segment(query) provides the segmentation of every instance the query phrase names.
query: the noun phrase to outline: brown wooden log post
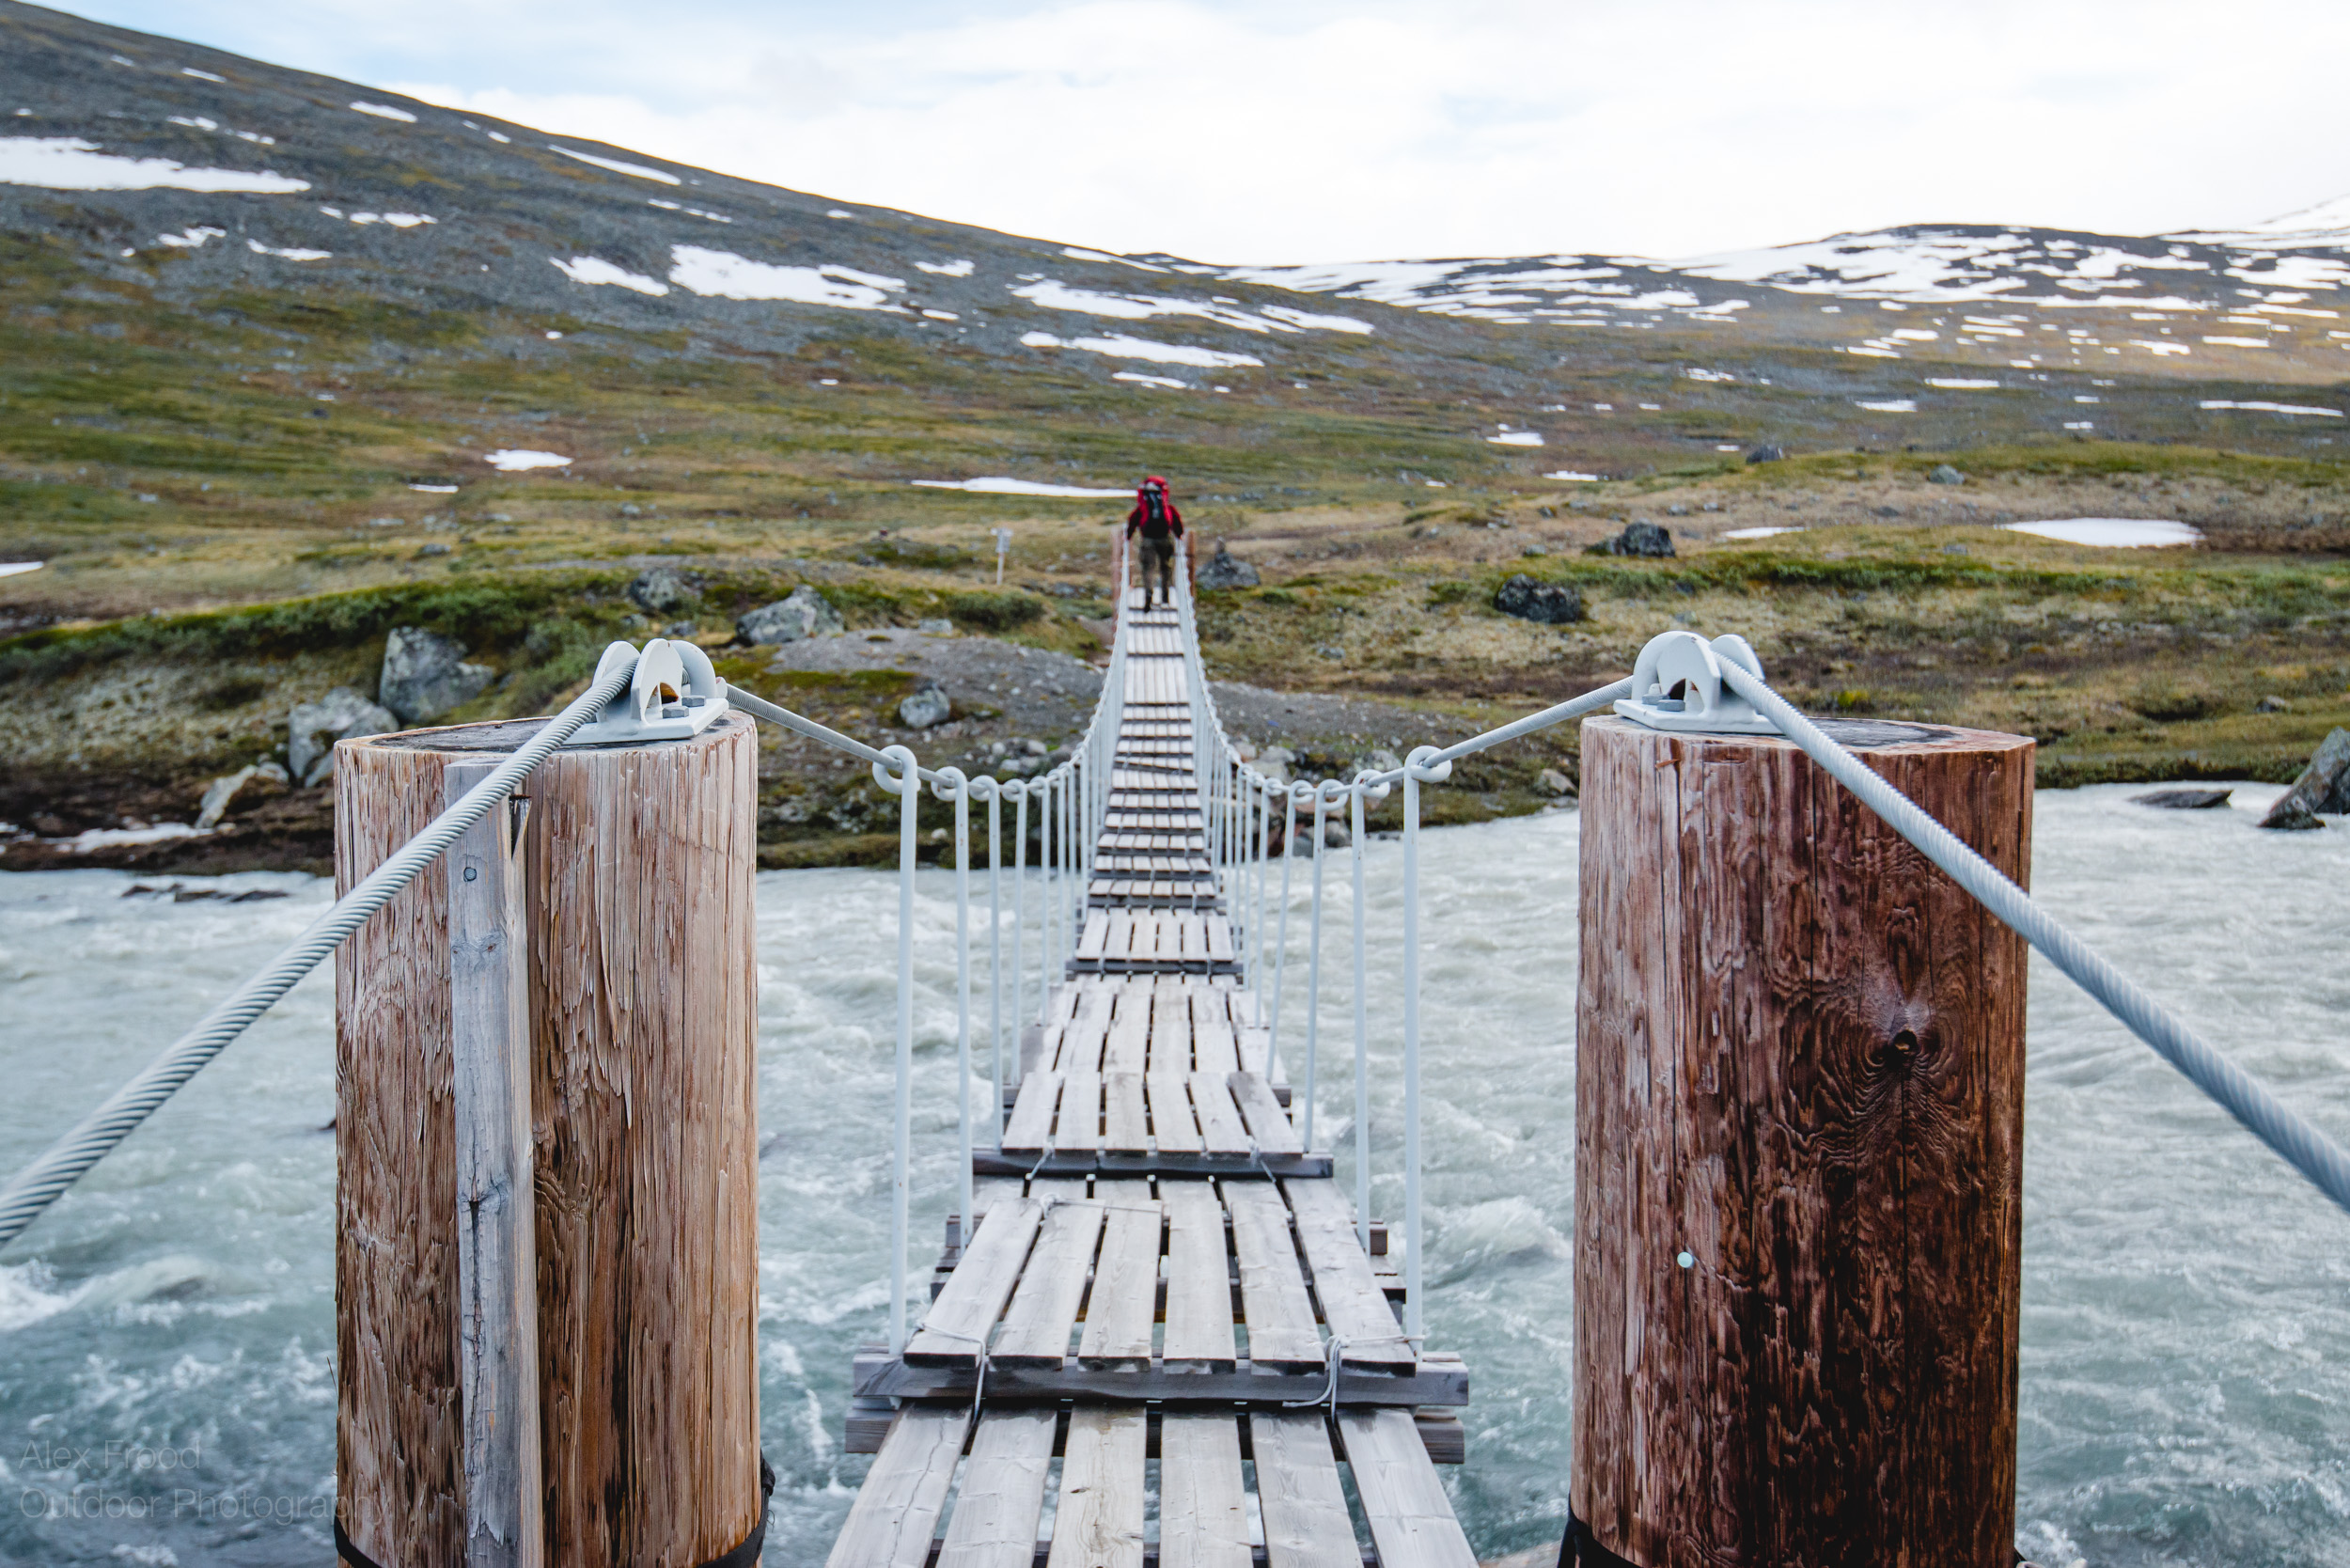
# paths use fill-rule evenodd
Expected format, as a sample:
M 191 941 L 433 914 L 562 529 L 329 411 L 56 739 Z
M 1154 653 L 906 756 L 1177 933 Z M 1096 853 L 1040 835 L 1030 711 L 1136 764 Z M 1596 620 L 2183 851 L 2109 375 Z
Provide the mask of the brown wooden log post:
M 523 880 L 528 977 L 544 1561 L 573 1567 L 691 1568 L 734 1549 L 761 1519 L 754 1328 L 757 1278 L 753 911 L 757 744 L 751 720 L 731 714 L 693 741 L 559 750 L 528 779 Z M 384 1568 L 461 1568 L 467 1561 L 463 1422 L 458 1371 L 459 1234 L 446 857 L 354 935 L 338 955 L 337 1520 L 354 1547 Z M 447 765 L 509 750 L 536 728 L 535 721 L 381 736 L 337 745 L 337 879 L 347 889 L 440 811 Z
M 1611 716 L 1582 729 L 1573 1510 L 1588 1560 L 1662 1568 L 1690 1564 L 2010 1568 L 2013 1548 L 2026 946 L 1789 743 L 1766 738 L 1666 734 Z M 1829 724 L 1866 761 L 2013 879 L 2028 878 L 2034 748 L 2027 737 L 1942 728 Z

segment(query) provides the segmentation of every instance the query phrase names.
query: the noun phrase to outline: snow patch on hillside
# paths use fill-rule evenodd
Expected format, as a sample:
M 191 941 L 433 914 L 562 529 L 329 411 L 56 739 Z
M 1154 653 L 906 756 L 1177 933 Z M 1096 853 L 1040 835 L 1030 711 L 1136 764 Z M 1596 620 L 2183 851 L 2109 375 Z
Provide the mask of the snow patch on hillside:
M 836 264 L 814 267 L 758 262 L 735 254 L 689 245 L 674 245 L 668 281 L 701 296 L 750 301 L 787 301 L 852 309 L 905 310 L 888 296 L 904 289 L 905 280 L 868 274 Z
M 683 183 L 679 177 L 666 171 L 645 165 L 603 157 L 569 149 L 554 144 L 548 144 L 548 149 L 579 162 L 624 175 L 650 180 L 674 186 Z
M 956 480 L 917 479 L 909 481 L 913 486 L 997 494 L 1087 498 L 1123 498 L 1131 493 L 1127 490 L 1080 487 L 1018 479 L 1007 476 Z
M 1200 299 L 1133 293 L 1112 293 L 1071 285 L 1057 279 L 1038 278 L 1010 287 L 1010 293 L 1040 307 L 1073 311 L 1122 320 L 1145 320 L 1160 317 L 1192 317 L 1256 334 L 1297 333 L 1315 329 L 1370 333 L 1371 325 L 1349 318 L 1319 315 L 1277 305 L 1257 312 L 1224 298 Z
M 549 261 L 572 282 L 587 285 L 612 285 L 654 297 L 666 296 L 669 291 L 668 286 L 646 275 L 630 272 L 617 264 L 593 257 L 573 257 L 568 259 L 551 257 Z
M 94 144 L 78 137 L 0 138 L 0 182 L 54 190 L 115 191 L 165 188 L 211 193 L 288 194 L 310 189 L 309 182 L 272 172 L 190 167 L 167 159 L 124 157 L 104 153 Z
M 1264 362 L 1252 356 L 1190 345 L 1167 343 L 1120 335 L 1110 337 L 1085 337 L 1066 339 L 1040 331 L 1031 331 L 1021 337 L 1022 346 L 1041 348 L 1073 348 L 1111 356 L 1209 368 L 1261 367 Z

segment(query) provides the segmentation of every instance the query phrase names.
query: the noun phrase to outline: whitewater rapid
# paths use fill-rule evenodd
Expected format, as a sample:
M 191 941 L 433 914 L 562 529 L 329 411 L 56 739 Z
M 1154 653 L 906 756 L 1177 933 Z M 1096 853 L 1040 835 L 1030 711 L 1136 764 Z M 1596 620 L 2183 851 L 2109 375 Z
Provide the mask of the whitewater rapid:
M 2350 1565 L 2350 1223 L 2047 967 L 2035 963 L 2029 1012 L 2019 1544 L 2044 1564 Z M 315 1562 L 327 1558 L 334 1461 L 332 987 L 313 976 L 0 1259 L 0 1561 Z M 1429 834 L 1423 869 L 1431 1341 L 1470 1361 L 1469 1466 L 1444 1473 L 1474 1544 L 1489 1556 L 1556 1539 L 1564 1512 L 1572 1349 L 1573 1076 L 1577 817 L 1569 811 Z M 839 1452 L 850 1351 L 883 1329 L 896 889 L 885 873 L 825 870 L 760 876 L 761 1393 L 765 1448 L 779 1475 L 766 1561 L 820 1561 L 868 1462 Z M 2350 1137 L 2349 1010 L 2350 833 L 2262 834 L 2250 824 L 2277 790 L 2248 785 L 2228 811 L 2160 812 L 2129 804 L 2126 787 L 2039 794 L 2034 887 L 2060 915 L 2338 1137 Z M 0 1168 L 13 1170 L 311 919 L 330 897 L 325 882 L 289 874 L 177 880 L 188 890 L 285 892 L 251 902 L 123 895 L 139 878 L 78 871 L 0 876 Z M 917 951 L 916 1262 L 934 1249 L 955 1181 L 950 878 L 924 873 Z M 1372 964 L 1375 1209 L 1401 1211 L 1396 966 Z M 1370 846 L 1370 938 L 1390 951 L 1400 929 L 1400 850 Z M 1320 1126 L 1351 1186 L 1350 1091 L 1341 1061 L 1325 1058 Z M 1347 1039 L 1346 963 L 1325 962 L 1324 1044 Z M 1292 919 L 1292 999 L 1301 1006 L 1304 920 Z M 1291 1014 L 1289 1073 L 1301 1079 L 1302 1013 Z M 1344 921 L 1331 919 L 1330 959 L 1344 953 Z

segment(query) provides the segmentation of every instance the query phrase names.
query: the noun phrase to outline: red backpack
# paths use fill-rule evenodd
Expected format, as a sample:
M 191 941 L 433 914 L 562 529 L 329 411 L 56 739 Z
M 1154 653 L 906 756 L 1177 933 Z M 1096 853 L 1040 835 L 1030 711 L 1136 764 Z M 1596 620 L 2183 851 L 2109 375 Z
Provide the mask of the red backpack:
M 1152 478 L 1146 481 L 1137 491 L 1138 507 L 1144 515 L 1140 531 L 1144 538 L 1156 539 L 1168 537 L 1169 527 L 1167 488 L 1163 480 Z

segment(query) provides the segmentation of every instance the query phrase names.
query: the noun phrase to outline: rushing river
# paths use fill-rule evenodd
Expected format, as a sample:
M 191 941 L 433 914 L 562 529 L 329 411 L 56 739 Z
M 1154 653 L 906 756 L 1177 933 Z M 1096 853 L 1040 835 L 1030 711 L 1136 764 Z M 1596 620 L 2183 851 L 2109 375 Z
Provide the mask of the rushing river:
M 2350 1223 L 2046 966 L 2035 964 L 2030 1015 L 2019 1527 L 2022 1546 L 2044 1564 L 2350 1565 Z M 324 974 L 305 983 L 0 1259 L 0 1562 L 276 1563 L 326 1560 L 334 1438 L 332 982 Z M 1576 817 L 1565 813 L 1430 834 L 1425 854 L 1429 1330 L 1473 1367 L 1469 1466 L 1446 1474 L 1473 1543 L 1488 1556 L 1556 1539 L 1563 1516 L 1569 1404 Z M 760 1332 L 765 1448 L 779 1473 L 767 1562 L 819 1563 L 868 1462 L 839 1452 L 850 1353 L 884 1325 L 895 882 L 844 870 L 760 877 L 762 1279 Z M 2060 915 L 2338 1136 L 2349 1138 L 2350 831 L 2264 835 L 2251 826 L 2274 788 L 2244 786 L 2232 811 L 2162 812 L 2130 805 L 2121 787 L 2040 794 L 2034 886 Z M 91 871 L 0 877 L 0 1169 L 13 1170 L 317 914 L 328 886 L 294 875 L 182 879 L 184 888 L 289 893 L 245 903 L 126 895 L 133 877 Z M 954 1180 L 949 878 L 925 872 L 918 970 L 917 1262 L 934 1247 Z M 1396 1029 L 1374 1026 L 1374 1208 L 1402 1210 Z M 1400 850 L 1379 842 L 1369 853 L 1371 940 L 1390 949 L 1400 929 Z M 1330 1066 L 1322 1129 L 1347 1149 L 1343 1066 Z M 1373 964 L 1371 1017 L 1398 1018 L 1396 965 Z M 1346 964 L 1328 964 L 1325 1019 L 1343 1037 Z

